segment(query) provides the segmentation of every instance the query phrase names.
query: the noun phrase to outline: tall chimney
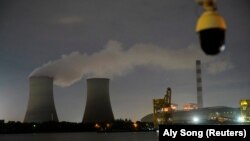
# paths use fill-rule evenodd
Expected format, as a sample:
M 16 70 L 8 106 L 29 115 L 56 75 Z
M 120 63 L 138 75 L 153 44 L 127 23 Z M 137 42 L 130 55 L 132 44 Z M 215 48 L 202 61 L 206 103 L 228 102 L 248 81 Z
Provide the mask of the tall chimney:
M 87 79 L 87 100 L 84 114 L 83 121 L 84 123 L 91 122 L 107 122 L 114 121 L 114 116 L 112 110 L 109 93 L 109 79 L 105 78 L 89 78 L 91 79 Z
M 202 83 L 201 68 L 201 62 L 200 60 L 196 60 L 196 73 L 197 87 L 197 102 L 198 108 L 202 108 L 203 107 L 203 103 L 202 88 Z
M 25 117 L 24 122 L 38 122 L 57 121 L 58 123 L 58 118 L 56 112 L 53 96 L 53 78 L 45 76 L 34 76 L 29 78 L 30 87 L 29 94 L 29 99 L 28 106 Z

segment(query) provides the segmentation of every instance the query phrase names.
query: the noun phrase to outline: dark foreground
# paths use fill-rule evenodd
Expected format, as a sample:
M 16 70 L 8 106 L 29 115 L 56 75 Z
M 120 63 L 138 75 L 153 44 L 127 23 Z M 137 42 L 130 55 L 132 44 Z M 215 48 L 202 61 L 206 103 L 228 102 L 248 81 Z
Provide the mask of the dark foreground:
M 157 133 L 153 132 L 126 132 L 106 133 L 88 132 L 85 132 L 81 133 L 42 133 L 36 134 L 38 133 L 28 134 L 0 134 L 0 141 L 158 141 L 158 138 Z
M 133 123 L 132 121 L 128 120 L 116 120 L 116 121 L 108 123 L 87 123 L 83 124 L 83 123 L 62 122 L 55 122 L 35 123 L 27 123 L 15 122 L 1 123 L 0 126 L 0 134 L 10 134 L 31 133 L 50 133 L 71 132 L 141 132 L 152 131 L 153 127 L 153 123 L 147 123 L 139 122 Z

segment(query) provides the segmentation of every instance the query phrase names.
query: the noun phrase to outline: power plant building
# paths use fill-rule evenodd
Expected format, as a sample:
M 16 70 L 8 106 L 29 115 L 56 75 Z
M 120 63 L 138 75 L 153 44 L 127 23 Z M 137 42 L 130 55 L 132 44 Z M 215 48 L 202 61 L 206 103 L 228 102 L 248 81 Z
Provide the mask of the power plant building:
M 172 113 L 172 123 L 175 124 L 194 124 L 194 118 L 199 119 L 199 123 L 197 124 L 215 124 L 220 123 L 224 124 L 229 123 L 229 124 L 237 122 L 238 118 L 240 115 L 240 110 L 239 108 L 235 108 L 222 106 L 218 106 L 216 107 L 212 107 L 200 108 L 188 111 L 180 110 L 176 111 Z M 152 113 L 145 116 L 141 119 L 141 122 L 148 122 L 153 123 L 154 121 L 154 113 Z
M 171 124 L 172 120 L 172 107 L 174 107 L 175 106 L 171 105 L 171 88 L 167 88 L 166 93 L 164 97 L 165 98 L 159 99 L 153 99 L 153 117 L 154 127 L 158 127 L 158 125 L 165 124 Z
M 183 109 L 184 111 L 188 111 L 198 109 L 198 105 L 195 103 L 186 103 L 185 105 L 184 103 Z
M 25 117 L 24 122 L 43 122 L 54 121 L 58 122 L 58 118 L 56 112 L 53 95 L 53 78 L 45 76 L 34 76 L 29 78 L 29 100 L 27 109 Z
M 85 110 L 83 118 L 83 123 L 90 123 L 109 122 L 114 121 L 114 117 L 110 101 L 109 90 L 109 79 L 105 78 L 89 78 L 91 79 L 87 79 L 87 98 Z
M 240 100 L 240 105 L 241 115 L 244 121 L 246 122 L 250 122 L 250 99 L 244 99 Z

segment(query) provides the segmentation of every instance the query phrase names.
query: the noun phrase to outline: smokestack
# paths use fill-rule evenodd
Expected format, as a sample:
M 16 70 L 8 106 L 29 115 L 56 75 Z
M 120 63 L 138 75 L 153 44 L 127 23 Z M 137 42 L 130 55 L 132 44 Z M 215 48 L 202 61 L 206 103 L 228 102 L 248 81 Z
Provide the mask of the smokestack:
M 110 101 L 109 92 L 109 79 L 105 78 L 89 78 L 91 79 L 87 79 L 87 99 L 83 121 L 84 123 L 91 122 L 107 122 L 114 121 L 114 117 Z
M 53 78 L 45 76 L 34 76 L 29 78 L 30 87 L 29 94 L 29 99 L 27 111 L 25 117 L 24 122 L 38 122 L 57 121 L 58 123 L 58 118 L 57 116 L 53 98 Z
M 196 73 L 197 87 L 197 102 L 198 108 L 202 108 L 203 107 L 203 103 L 202 88 L 202 83 L 201 68 L 201 62 L 200 60 L 196 60 Z
M 167 88 L 166 94 L 164 98 L 166 103 L 165 102 L 166 106 L 169 106 L 170 108 L 171 104 L 171 88 Z

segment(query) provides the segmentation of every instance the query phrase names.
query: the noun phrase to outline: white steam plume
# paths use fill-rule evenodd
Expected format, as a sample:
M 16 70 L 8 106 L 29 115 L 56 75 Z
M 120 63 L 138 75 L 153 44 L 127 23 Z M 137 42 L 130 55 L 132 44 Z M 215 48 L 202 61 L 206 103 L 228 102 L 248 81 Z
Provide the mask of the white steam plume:
M 151 67 L 156 67 L 167 70 L 190 70 L 195 69 L 195 59 L 202 59 L 202 63 L 207 64 L 209 72 L 214 73 L 225 71 L 227 69 L 233 68 L 232 67 L 231 63 L 225 60 L 221 63 L 221 67 L 218 63 L 214 65 L 212 65 L 218 61 L 213 57 L 209 57 L 205 55 L 200 49 L 193 46 L 187 47 L 189 48 L 175 50 L 166 48 L 161 48 L 157 46 L 150 44 L 136 44 L 129 49 L 128 50 L 124 50 L 120 42 L 111 40 L 107 44 L 104 49 L 98 52 L 94 53 L 90 55 L 82 54 L 78 52 L 74 52 L 68 55 L 62 55 L 62 58 L 54 61 L 49 62 L 40 67 L 35 69 L 29 76 L 49 76 L 54 78 L 54 84 L 61 86 L 69 86 L 79 80 L 83 77 L 109 77 L 120 76 L 125 74 L 129 71 L 133 70 L 134 67 L 141 65 Z

